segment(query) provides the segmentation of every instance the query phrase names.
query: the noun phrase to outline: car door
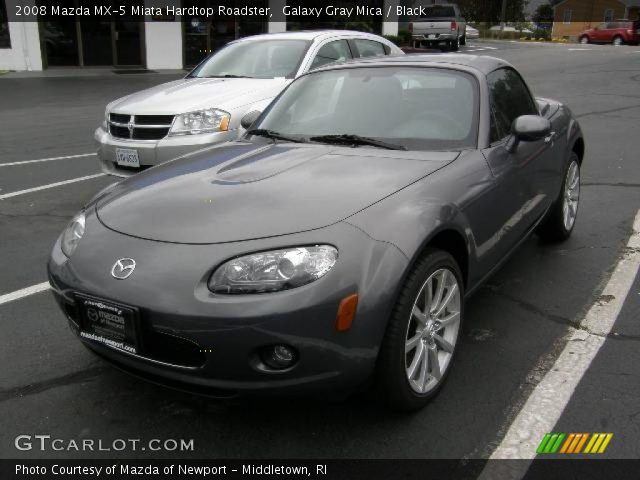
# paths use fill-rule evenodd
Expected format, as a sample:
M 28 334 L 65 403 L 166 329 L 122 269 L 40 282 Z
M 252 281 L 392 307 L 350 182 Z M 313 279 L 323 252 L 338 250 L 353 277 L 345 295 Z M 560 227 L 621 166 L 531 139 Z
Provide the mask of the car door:
M 549 144 L 545 140 L 521 142 L 511 152 L 509 147 L 512 140 L 511 127 L 514 120 L 521 115 L 539 115 L 539 110 L 525 83 L 517 72 L 511 68 L 500 68 L 487 75 L 487 83 L 489 90 L 490 114 L 490 146 L 483 151 L 496 183 L 495 193 L 499 199 L 492 207 L 495 214 L 493 218 L 495 234 L 489 247 L 494 247 L 499 255 L 506 253 L 520 241 L 546 210 L 549 202 L 548 195 L 552 189 L 552 185 L 545 185 L 545 172 L 551 165 Z
M 606 25 L 605 23 L 601 23 L 601 24 L 596 27 L 595 26 L 593 37 L 594 41 L 598 43 L 605 42 L 606 42 Z

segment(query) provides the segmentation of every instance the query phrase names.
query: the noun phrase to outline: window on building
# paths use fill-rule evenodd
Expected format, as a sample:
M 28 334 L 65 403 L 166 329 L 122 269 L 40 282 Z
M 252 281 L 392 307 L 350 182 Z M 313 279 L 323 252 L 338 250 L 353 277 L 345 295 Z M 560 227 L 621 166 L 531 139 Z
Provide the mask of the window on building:
M 568 9 L 569 10 L 564 10 L 563 17 L 563 23 L 566 24 L 570 24 L 571 22 L 572 14 L 572 10 Z
M 9 31 L 5 1 L 0 0 L 0 48 L 10 48 L 11 44 Z
M 612 9 L 606 9 L 604 13 L 604 22 L 610 22 L 613 20 L 614 16 L 614 10 Z

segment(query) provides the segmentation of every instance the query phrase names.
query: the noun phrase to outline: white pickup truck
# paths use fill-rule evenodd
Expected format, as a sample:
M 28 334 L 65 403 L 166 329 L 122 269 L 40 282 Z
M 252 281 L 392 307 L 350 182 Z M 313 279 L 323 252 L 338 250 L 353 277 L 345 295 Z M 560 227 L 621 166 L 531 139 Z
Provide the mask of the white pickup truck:
M 466 24 L 465 19 L 461 16 L 459 8 L 456 4 L 437 4 L 420 8 L 420 16 L 409 23 L 409 30 L 412 34 L 413 41 L 420 46 L 437 46 L 443 49 L 448 47 L 449 49 L 454 51 L 458 50 L 460 45 L 466 45 Z

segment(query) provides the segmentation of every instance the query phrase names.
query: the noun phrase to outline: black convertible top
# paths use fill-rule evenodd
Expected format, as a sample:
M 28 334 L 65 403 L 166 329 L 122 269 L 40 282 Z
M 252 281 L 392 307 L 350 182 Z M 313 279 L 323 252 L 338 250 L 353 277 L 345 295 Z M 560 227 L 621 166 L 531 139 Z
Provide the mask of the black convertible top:
M 512 66 L 507 62 L 497 57 L 460 54 L 411 54 L 407 55 L 371 57 L 350 60 L 343 63 L 337 63 L 328 65 L 315 71 L 364 66 L 379 66 L 404 65 L 423 66 L 445 64 L 450 67 L 456 65 L 477 70 L 485 75 L 500 67 L 507 66 Z

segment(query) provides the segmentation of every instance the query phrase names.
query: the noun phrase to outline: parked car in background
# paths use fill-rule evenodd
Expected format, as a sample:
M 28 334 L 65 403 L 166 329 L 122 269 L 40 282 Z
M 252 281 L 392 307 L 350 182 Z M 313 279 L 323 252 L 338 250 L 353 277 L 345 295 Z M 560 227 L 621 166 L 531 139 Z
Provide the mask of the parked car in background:
M 421 46 L 438 46 L 442 48 L 446 47 L 454 51 L 458 50 L 460 45 L 466 45 L 466 24 L 465 20 L 461 15 L 459 8 L 456 4 L 439 4 L 428 6 L 423 8 L 424 14 L 409 23 L 409 30 L 412 35 L 412 39 Z
M 506 61 L 489 57 L 458 55 L 409 55 L 366 59 L 327 67 L 301 76 L 273 101 L 241 139 L 161 165 L 103 190 L 78 213 L 55 243 L 48 264 L 50 288 L 78 339 L 104 359 L 154 382 L 224 398 L 254 394 L 317 395 L 356 390 L 371 380 L 378 384 L 377 394 L 395 408 L 411 411 L 422 407 L 442 389 L 462 338 L 465 299 L 535 230 L 547 240 L 566 241 L 574 228 L 580 197 L 580 169 L 585 147 L 578 120 L 561 102 L 534 97 L 518 72 Z
M 525 35 L 529 35 L 533 34 L 533 31 L 527 28 L 521 28 L 519 29 L 515 27 L 511 26 L 505 26 L 504 28 L 500 25 L 496 25 L 491 27 L 490 26 L 490 31 L 514 32 L 517 32 Z
M 333 62 L 339 62 L 355 58 L 404 54 L 395 44 L 379 36 L 355 31 L 308 31 L 261 35 L 243 38 L 230 43 L 195 67 L 185 78 L 153 87 L 116 100 L 107 105 L 102 125 L 95 132 L 99 160 L 104 173 L 126 177 L 146 168 L 194 151 L 237 138 L 243 131 L 239 120 L 249 110 L 263 108 L 295 78 L 308 71 Z
M 629 44 L 636 45 L 640 42 L 640 20 L 631 21 L 623 19 L 609 22 L 604 22 L 594 28 L 586 30 L 580 34 L 579 39 L 580 43 L 584 44 L 595 43 L 611 43 L 615 45 Z
M 480 35 L 479 34 L 479 30 L 478 30 L 471 26 L 467 24 L 465 29 L 465 33 L 466 39 L 478 39 Z

